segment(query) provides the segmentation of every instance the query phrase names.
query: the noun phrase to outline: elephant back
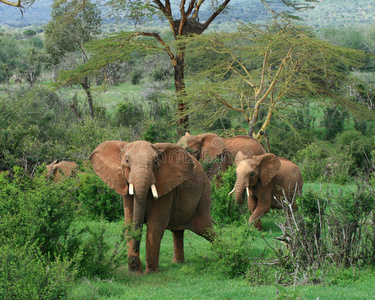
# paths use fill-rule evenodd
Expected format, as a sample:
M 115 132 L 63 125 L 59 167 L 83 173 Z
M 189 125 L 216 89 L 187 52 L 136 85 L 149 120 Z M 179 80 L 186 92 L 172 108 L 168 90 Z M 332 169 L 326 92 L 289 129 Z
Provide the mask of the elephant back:
M 255 155 L 261 155 L 266 153 L 266 151 L 264 147 L 259 141 L 252 137 L 246 136 L 240 136 L 242 135 L 224 139 L 226 151 L 226 155 L 227 154 L 235 156 L 240 150 L 247 158 L 250 158 Z
M 295 191 L 296 191 L 298 195 L 302 195 L 303 182 L 303 178 L 301 172 L 299 168 L 296 164 L 291 161 L 281 157 L 279 157 L 281 164 L 280 169 L 275 178 L 277 185 L 284 187 L 286 191 L 288 196 L 291 198 Z

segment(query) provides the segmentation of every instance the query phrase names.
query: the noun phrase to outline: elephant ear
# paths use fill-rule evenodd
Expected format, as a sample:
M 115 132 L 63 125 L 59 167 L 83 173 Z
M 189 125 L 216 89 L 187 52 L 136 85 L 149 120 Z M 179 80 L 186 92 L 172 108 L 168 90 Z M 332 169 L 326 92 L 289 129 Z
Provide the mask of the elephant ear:
M 217 135 L 213 133 L 206 133 L 208 134 L 204 134 L 197 136 L 200 138 L 201 142 L 201 156 L 202 160 L 205 160 L 209 158 L 214 159 L 219 155 L 223 153 L 225 147 L 224 142 L 224 140 Z
M 267 153 L 259 156 L 253 156 L 253 160 L 259 161 L 260 174 L 260 178 L 262 186 L 264 186 L 268 185 L 273 178 L 277 173 L 281 167 L 281 163 L 277 156 L 271 153 Z
M 130 143 L 120 141 L 107 141 L 100 144 L 93 152 L 90 157 L 91 162 L 93 166 L 94 171 L 109 187 L 115 189 L 116 192 L 121 195 L 126 195 L 128 192 L 128 186 L 126 181 L 121 167 L 122 155 L 122 149 Z
M 238 153 L 237 151 L 237 154 L 235 158 L 235 166 L 238 167 L 238 166 L 241 161 L 246 159 L 247 157 L 241 152 L 243 151 L 239 151 Z
M 186 150 L 179 146 L 175 144 L 167 143 L 157 143 L 153 145 L 161 151 L 160 160 L 159 166 L 155 174 L 156 187 L 159 197 L 163 196 L 171 191 L 176 187 L 181 184 L 185 181 L 189 179 L 195 166 L 195 164 L 192 158 Z
M 49 177 L 53 175 L 56 168 L 57 159 L 56 161 L 55 159 L 52 163 L 46 166 L 48 177 Z

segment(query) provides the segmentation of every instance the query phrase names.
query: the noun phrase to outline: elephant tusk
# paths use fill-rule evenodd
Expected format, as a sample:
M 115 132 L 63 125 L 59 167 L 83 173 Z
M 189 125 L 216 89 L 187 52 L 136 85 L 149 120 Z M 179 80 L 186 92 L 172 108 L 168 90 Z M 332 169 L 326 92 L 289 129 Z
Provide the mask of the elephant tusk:
M 249 187 L 246 187 L 247 196 L 249 197 L 250 195 L 250 191 Z
M 129 195 L 134 195 L 134 187 L 132 183 L 130 183 L 129 186 Z
M 158 195 L 155 184 L 154 183 L 151 187 L 151 190 L 153 195 L 155 199 L 158 199 Z
M 234 187 L 233 189 L 229 194 L 228 192 L 228 196 L 234 193 L 235 189 Z

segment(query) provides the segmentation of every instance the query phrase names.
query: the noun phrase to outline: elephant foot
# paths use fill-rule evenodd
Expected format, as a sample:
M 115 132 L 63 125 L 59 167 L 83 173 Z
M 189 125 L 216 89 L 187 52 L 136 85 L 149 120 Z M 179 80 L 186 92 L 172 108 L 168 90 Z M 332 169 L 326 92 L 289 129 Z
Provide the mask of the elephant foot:
M 260 220 L 258 220 L 254 222 L 252 221 L 249 222 L 249 226 L 254 225 L 255 228 L 259 231 L 263 230 L 262 229 L 262 224 Z
M 129 273 L 134 274 L 134 273 L 138 273 L 138 274 L 142 273 L 142 267 L 141 262 L 139 258 L 140 257 L 134 256 L 130 256 L 128 259 L 128 263 Z
M 185 262 L 184 258 L 179 258 L 181 259 L 175 258 L 173 258 L 171 262 L 174 263 L 185 263 Z
M 146 274 L 158 273 L 160 271 L 158 269 L 148 268 L 146 268 L 145 273 Z

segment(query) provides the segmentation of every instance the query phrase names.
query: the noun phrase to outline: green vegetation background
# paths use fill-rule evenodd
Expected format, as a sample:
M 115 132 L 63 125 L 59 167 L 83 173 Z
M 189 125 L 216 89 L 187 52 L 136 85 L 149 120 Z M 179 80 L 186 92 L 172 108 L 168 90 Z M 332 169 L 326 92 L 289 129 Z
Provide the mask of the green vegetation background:
M 111 139 L 134 140 L 143 139 L 153 142 L 174 142 L 178 140 L 173 116 L 174 104 L 169 101 L 173 91 L 173 81 L 168 62 L 163 56 L 139 54 L 122 66 L 122 74 L 117 85 L 101 87 L 102 79 L 97 77 L 93 87 L 95 118 L 90 118 L 85 93 L 75 86 L 52 92 L 48 85 L 53 81 L 53 71 L 47 61 L 43 47 L 43 32 L 35 28 L 10 32 L 3 29 L 0 35 L 0 66 L 11 65 L 23 82 L 19 84 L 13 81 L 6 83 L 6 69 L 0 69 L 0 298 L 5 299 L 237 299 L 374 299 L 374 218 L 372 213 L 374 196 L 374 122 L 358 119 L 338 107 L 321 105 L 312 99 L 310 105 L 290 111 L 288 115 L 289 125 L 275 118 L 268 133 L 272 152 L 296 162 L 301 168 L 305 181 L 302 216 L 305 226 L 316 224 L 317 213 L 314 200 L 321 199 L 330 205 L 326 218 L 337 215 L 337 219 L 326 219 L 341 229 L 353 226 L 352 236 L 358 238 L 333 245 L 331 251 L 355 244 L 358 248 L 349 250 L 350 258 L 325 257 L 316 265 L 302 266 L 303 257 L 289 250 L 275 238 L 283 234 L 277 223 L 285 221 L 283 213 L 274 211 L 263 217 L 263 232 L 258 232 L 247 226 L 248 213 L 246 207 L 237 206 L 227 195 L 233 186 L 234 174 L 233 169 L 226 174 L 226 184 L 219 189 L 213 186 L 213 213 L 221 239 L 215 246 L 186 231 L 186 264 L 172 264 L 172 236 L 166 231 L 161 248 L 160 273 L 147 276 L 128 276 L 121 198 L 111 190 L 93 173 L 87 160 L 93 149 L 102 141 Z M 360 28 L 330 29 L 320 30 L 320 37 L 338 45 L 359 49 L 371 45 L 374 31 L 373 25 Z M 240 134 L 244 124 L 232 113 L 205 127 L 200 126 L 209 112 L 200 112 L 191 117 L 192 133 L 215 131 L 222 135 Z M 81 172 L 59 184 L 54 184 L 45 178 L 45 165 L 56 159 L 77 161 Z M 370 104 L 374 99 L 373 63 L 370 59 L 367 69 L 360 71 L 365 83 L 359 90 L 359 97 L 368 97 Z M 40 62 L 39 79 L 31 88 L 24 78 L 33 69 L 35 61 Z M 335 241 L 331 234 L 332 224 L 324 236 Z M 143 239 L 141 256 L 144 262 L 145 248 Z M 80 117 L 69 107 L 75 105 Z M 354 1 L 359 8 L 363 1 Z M 37 52 L 27 51 L 33 47 Z

